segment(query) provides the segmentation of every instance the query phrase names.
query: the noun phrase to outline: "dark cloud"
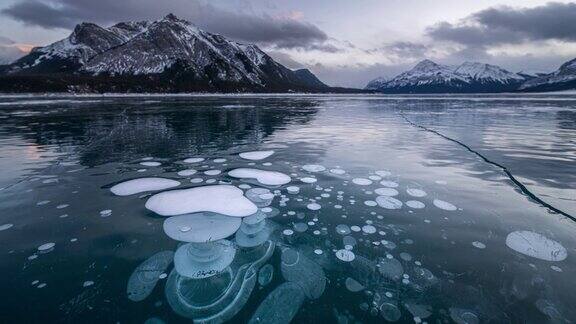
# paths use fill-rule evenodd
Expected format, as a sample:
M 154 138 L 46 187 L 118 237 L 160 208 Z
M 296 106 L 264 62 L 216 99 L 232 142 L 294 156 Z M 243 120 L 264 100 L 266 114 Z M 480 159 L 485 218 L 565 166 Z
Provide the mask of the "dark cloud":
M 208 31 L 221 34 L 237 40 L 256 43 L 279 48 L 292 48 L 313 49 L 325 51 L 334 51 L 338 48 L 327 44 L 328 36 L 316 26 L 307 22 L 285 17 L 278 18 L 267 15 L 260 15 L 238 11 L 231 11 L 220 8 L 201 0 L 173 0 L 167 1 L 145 0 L 24 0 L 2 10 L 3 14 L 27 24 L 50 28 L 61 28 L 70 29 L 80 22 L 87 21 L 103 24 L 110 24 L 126 20 L 156 19 L 170 12 L 174 13 L 178 16 L 189 20 Z
M 15 42 L 8 38 L 0 36 L 0 65 L 7 64 L 19 58 L 26 53 L 20 49 L 16 46 Z
M 419 43 L 407 42 L 403 41 L 400 41 L 388 44 L 387 44 L 380 48 L 369 50 L 369 52 L 380 52 L 386 54 L 390 54 L 398 57 L 407 58 L 418 58 L 426 56 L 430 50 L 429 46 L 424 44 Z
M 517 44 L 529 41 L 537 41 L 556 40 L 570 42 L 576 41 L 576 29 L 574 28 L 576 20 L 576 3 L 561 3 L 551 2 L 544 5 L 532 8 L 516 8 L 505 6 L 486 9 L 473 14 L 459 22 L 454 24 L 446 22 L 439 23 L 427 29 L 427 34 L 435 40 L 449 41 L 472 47 L 481 47 L 506 44 Z

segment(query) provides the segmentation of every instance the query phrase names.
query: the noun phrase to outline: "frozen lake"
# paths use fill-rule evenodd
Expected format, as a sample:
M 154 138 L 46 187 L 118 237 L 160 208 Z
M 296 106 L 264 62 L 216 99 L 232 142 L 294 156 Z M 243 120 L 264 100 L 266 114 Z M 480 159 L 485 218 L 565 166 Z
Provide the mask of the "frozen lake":
M 576 221 L 576 94 L 551 94 L 541 95 L 392 96 L 304 95 L 61 97 L 1 96 L 0 100 L 0 290 L 2 322 L 171 323 L 190 322 L 315 323 L 452 323 L 566 323 L 576 321 Z

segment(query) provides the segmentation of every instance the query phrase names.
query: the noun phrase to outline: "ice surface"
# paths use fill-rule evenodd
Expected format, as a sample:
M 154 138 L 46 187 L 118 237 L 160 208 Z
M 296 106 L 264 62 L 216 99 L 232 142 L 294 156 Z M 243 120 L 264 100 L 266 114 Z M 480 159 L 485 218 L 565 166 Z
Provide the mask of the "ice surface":
M 170 216 L 186 214 L 206 211 L 217 213 L 229 216 L 242 217 L 248 216 L 257 212 L 257 206 L 245 197 L 242 190 L 233 186 L 227 185 L 214 185 L 187 189 L 167 191 L 155 195 L 148 199 L 145 205 L 146 208 L 162 216 Z
M 137 267 L 131 275 L 128 281 L 127 288 L 127 294 L 129 299 L 133 301 L 141 301 L 147 298 L 153 291 L 159 279 L 159 277 L 168 267 L 172 263 L 174 252 L 170 251 L 163 251 L 155 254 L 146 260 Z
M 258 151 L 244 152 L 239 154 L 240 157 L 244 159 L 256 161 L 265 159 L 269 157 L 274 154 L 274 150 L 267 150 L 265 151 Z
M 185 242 L 207 242 L 214 241 L 226 238 L 232 235 L 240 228 L 241 220 L 239 217 L 232 217 L 210 212 L 202 212 L 171 217 L 166 219 L 163 224 L 163 228 L 166 235 L 175 240 Z
M 286 184 L 290 182 L 291 178 L 286 174 L 274 171 L 269 171 L 256 169 L 246 168 L 238 168 L 240 169 L 235 169 L 227 173 L 229 176 L 242 179 L 256 179 L 260 183 L 266 185 L 273 186 L 277 186 Z
M 506 241 L 506 245 L 513 250 L 520 253 L 539 259 L 549 261 L 562 261 L 567 258 L 567 249 L 560 243 L 550 239 L 541 234 L 530 231 L 515 231 L 507 235 Z
M 436 199 L 434 199 L 433 202 L 434 205 L 438 208 L 449 211 L 453 211 L 457 210 L 457 207 L 454 205 L 448 202 L 442 200 Z
M 399 209 L 402 207 L 403 203 L 399 200 L 392 197 L 386 196 L 377 196 L 376 201 L 380 207 L 387 209 Z
M 174 180 L 162 178 L 157 178 L 152 177 L 148 178 L 142 178 L 130 180 L 115 185 L 109 190 L 114 194 L 120 196 L 127 196 L 144 192 L 164 190 L 175 187 L 180 185 L 180 182 Z

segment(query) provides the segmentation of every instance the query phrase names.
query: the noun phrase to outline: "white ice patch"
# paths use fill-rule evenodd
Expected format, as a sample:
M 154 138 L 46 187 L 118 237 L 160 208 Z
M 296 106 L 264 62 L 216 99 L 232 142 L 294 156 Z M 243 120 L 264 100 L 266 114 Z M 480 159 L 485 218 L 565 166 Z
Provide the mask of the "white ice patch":
M 115 185 L 109 190 L 114 194 L 118 196 L 126 196 L 144 192 L 153 191 L 164 190 L 175 187 L 180 185 L 180 182 L 174 180 L 162 178 L 140 178 L 138 179 L 129 180 Z
M 37 249 L 37 250 L 43 252 L 43 251 L 47 251 L 55 247 L 55 243 L 49 242 L 51 243 L 47 243 L 40 245 Z
M 386 170 L 377 170 L 379 171 L 375 171 L 375 175 L 376 174 L 382 177 L 387 177 L 391 175 L 391 172 Z
M 311 164 L 309 165 L 305 165 L 301 168 L 304 169 L 305 171 L 312 172 L 322 172 L 326 170 L 326 169 L 324 166 L 320 165 Z
M 427 193 L 424 191 L 420 189 L 412 188 L 410 188 L 405 191 L 411 196 L 419 198 L 427 196 Z
M 376 201 L 380 207 L 387 209 L 399 209 L 402 207 L 403 203 L 399 200 L 392 197 L 386 196 L 377 196 Z
M 151 167 L 156 167 L 161 165 L 161 163 L 159 162 L 147 161 L 145 162 L 141 162 L 140 164 L 144 166 Z
M 256 161 L 265 159 L 269 157 L 274 154 L 274 150 L 268 150 L 264 151 L 258 151 L 244 152 L 239 154 L 240 157 L 244 159 L 249 160 Z
M 340 260 L 346 262 L 350 262 L 354 260 L 355 259 L 355 255 L 352 251 L 345 249 L 341 249 L 336 252 L 336 257 Z
M 13 224 L 8 223 L 6 224 L 0 225 L 0 231 L 3 231 L 9 229 L 13 227 Z
M 331 169 L 329 172 L 333 174 L 340 175 L 342 175 L 346 173 L 346 171 L 342 169 L 338 168 L 334 168 L 336 169 Z
M 567 250 L 560 243 L 546 237 L 541 234 L 529 231 L 516 231 L 509 234 L 506 239 L 506 245 L 513 250 L 528 256 L 547 261 L 562 261 L 567 258 Z
M 194 163 L 198 163 L 203 161 L 206 159 L 202 158 L 195 157 L 193 158 L 188 158 L 183 161 L 185 163 L 191 164 Z
M 449 211 L 453 211 L 457 210 L 457 207 L 454 205 L 448 202 L 442 200 L 436 199 L 435 200 L 434 198 L 433 203 L 437 208 Z
M 352 181 L 354 184 L 364 186 L 371 185 L 373 182 L 371 180 L 364 178 L 354 178 Z
M 393 197 L 391 196 L 396 196 L 400 193 L 395 189 L 391 188 L 379 188 L 373 191 L 380 196 L 388 196 Z
M 317 179 L 315 178 L 309 177 L 305 177 L 300 179 L 303 183 L 307 183 L 309 184 L 317 182 Z
M 399 186 L 399 184 L 393 181 L 384 180 L 380 182 L 381 185 L 387 187 L 391 188 L 395 188 Z
M 416 209 L 421 209 L 425 208 L 425 204 L 419 201 L 413 200 L 409 200 L 411 201 L 407 201 L 406 204 L 409 208 Z
M 311 203 L 307 205 L 307 207 L 309 210 L 313 210 L 313 211 L 321 209 L 321 205 L 316 203 Z
M 185 170 L 179 171 L 177 174 L 180 176 L 186 177 L 191 176 L 197 173 L 197 171 L 193 169 L 187 169 Z
M 248 216 L 257 212 L 257 206 L 245 197 L 242 190 L 230 185 L 214 185 L 178 190 L 174 190 L 160 193 L 149 198 L 145 205 L 146 208 L 162 216 L 172 216 L 206 211 L 217 213 L 229 216 L 242 217 Z
M 208 170 L 204 172 L 205 175 L 212 176 L 218 175 L 222 172 L 221 171 L 216 169 L 211 169 L 213 170 Z
M 290 176 L 286 175 L 286 174 L 274 171 L 269 171 L 256 169 L 246 168 L 238 168 L 240 169 L 235 169 L 229 172 L 228 175 L 235 178 L 246 179 L 256 179 L 260 183 L 266 185 L 274 186 L 283 185 L 289 183 L 291 180 Z

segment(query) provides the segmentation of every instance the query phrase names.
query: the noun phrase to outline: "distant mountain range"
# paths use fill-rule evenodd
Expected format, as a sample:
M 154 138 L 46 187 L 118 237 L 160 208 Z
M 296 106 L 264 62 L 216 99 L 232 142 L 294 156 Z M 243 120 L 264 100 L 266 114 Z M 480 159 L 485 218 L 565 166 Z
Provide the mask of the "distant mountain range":
M 378 78 L 369 82 L 365 89 L 385 93 L 483 93 L 516 92 L 556 91 L 572 89 L 576 89 L 576 59 L 562 65 L 558 71 L 549 74 L 524 72 L 514 73 L 494 65 L 472 62 L 466 62 L 458 66 L 449 66 L 438 64 L 430 60 L 421 61 L 412 69 L 390 79 Z
M 255 45 L 241 44 L 227 39 L 223 36 L 206 32 L 171 14 L 158 21 L 125 22 L 106 28 L 90 23 L 78 24 L 69 37 L 45 47 L 36 48 L 12 64 L 0 66 L 0 91 L 5 92 L 185 92 L 197 91 L 218 92 L 286 92 L 291 91 L 324 92 L 338 90 L 327 86 L 306 69 L 293 71 L 275 61 Z

